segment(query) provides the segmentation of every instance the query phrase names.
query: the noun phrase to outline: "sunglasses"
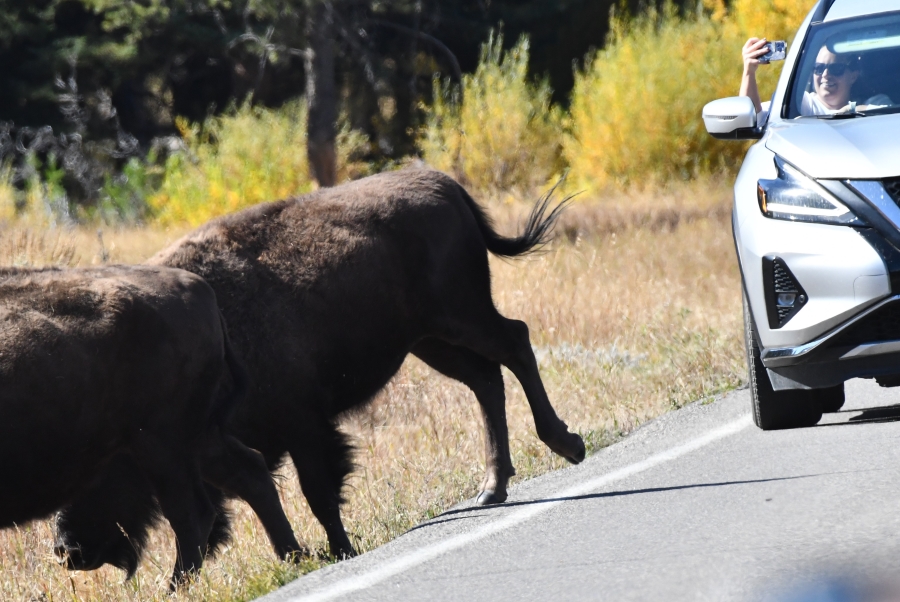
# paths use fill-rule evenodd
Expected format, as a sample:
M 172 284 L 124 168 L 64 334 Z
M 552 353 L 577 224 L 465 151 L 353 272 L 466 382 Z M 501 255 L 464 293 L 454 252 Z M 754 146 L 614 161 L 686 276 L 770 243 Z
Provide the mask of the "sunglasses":
M 845 63 L 816 63 L 814 67 L 814 74 L 817 76 L 822 76 L 826 70 L 830 73 L 829 74 L 835 77 L 842 77 L 849 68 L 849 65 Z

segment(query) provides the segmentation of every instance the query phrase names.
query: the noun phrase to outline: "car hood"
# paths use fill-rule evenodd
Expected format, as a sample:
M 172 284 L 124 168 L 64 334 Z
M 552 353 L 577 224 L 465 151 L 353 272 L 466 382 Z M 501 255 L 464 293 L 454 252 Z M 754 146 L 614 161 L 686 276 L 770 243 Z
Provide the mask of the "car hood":
M 770 124 L 766 147 L 812 177 L 830 179 L 878 179 L 900 175 L 900 114 L 885 115 L 836 120 L 805 118 Z

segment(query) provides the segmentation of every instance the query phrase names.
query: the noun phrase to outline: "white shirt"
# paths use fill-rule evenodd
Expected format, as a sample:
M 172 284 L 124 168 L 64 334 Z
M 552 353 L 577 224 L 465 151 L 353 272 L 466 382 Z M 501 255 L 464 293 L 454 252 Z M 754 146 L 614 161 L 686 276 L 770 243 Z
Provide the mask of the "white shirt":
M 836 114 L 841 109 L 831 109 L 824 104 L 815 92 L 804 92 L 799 113 L 804 116 Z M 891 105 L 892 101 L 885 94 L 880 94 L 871 97 L 861 104 L 870 109 L 873 109 Z
M 805 116 L 836 114 L 839 110 L 828 108 L 819 98 L 815 92 L 804 92 L 803 98 L 801 102 L 800 115 Z M 886 94 L 878 94 L 866 100 L 863 104 L 868 109 L 874 109 L 892 105 L 892 101 Z M 766 101 L 761 103 L 761 110 L 757 116 L 757 122 L 758 126 L 763 126 L 767 121 L 769 116 L 771 101 Z

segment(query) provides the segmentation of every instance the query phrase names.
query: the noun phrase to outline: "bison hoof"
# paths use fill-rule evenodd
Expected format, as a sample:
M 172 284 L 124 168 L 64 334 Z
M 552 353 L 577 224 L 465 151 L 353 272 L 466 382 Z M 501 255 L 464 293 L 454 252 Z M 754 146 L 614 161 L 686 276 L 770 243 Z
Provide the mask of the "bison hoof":
M 575 433 L 565 432 L 562 436 L 555 440 L 546 442 L 552 451 L 566 459 L 569 463 L 578 464 L 584 460 L 586 453 L 585 446 L 582 437 Z
M 286 550 L 280 553 L 281 558 L 286 562 L 291 563 L 299 563 L 311 557 L 311 552 L 306 548 L 301 547 L 301 548 Z
M 337 548 L 332 546 L 330 553 L 331 558 L 338 561 L 345 560 L 352 558 L 357 556 L 358 554 L 351 544 L 350 546 Z
M 487 490 L 480 492 L 476 500 L 476 505 L 483 506 L 497 504 L 505 502 L 507 498 L 506 492 L 501 492 Z

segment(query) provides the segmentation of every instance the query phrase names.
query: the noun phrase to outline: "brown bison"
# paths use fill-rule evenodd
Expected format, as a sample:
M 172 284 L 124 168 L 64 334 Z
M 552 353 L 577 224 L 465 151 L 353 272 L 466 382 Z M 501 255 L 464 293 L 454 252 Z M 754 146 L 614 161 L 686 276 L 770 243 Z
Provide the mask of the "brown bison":
M 44 517 L 75 500 L 99 479 L 112 458 L 125 458 L 153 496 L 176 534 L 178 551 L 172 584 L 180 583 L 185 575 L 200 568 L 216 513 L 205 491 L 199 470 L 213 485 L 249 500 L 267 525 L 281 554 L 299 550 L 261 457 L 221 431 L 247 380 L 229 347 L 213 290 L 198 276 L 184 271 L 159 267 L 110 267 L 93 269 L 0 269 L 0 522 L 0 528 Z M 67 550 L 72 566 L 92 567 L 116 558 L 89 558 L 73 547 Z
M 398 370 L 407 355 L 413 353 L 436 370 L 469 386 L 480 404 L 485 424 L 486 472 L 477 503 L 490 504 L 506 501 L 508 480 L 514 473 L 509 450 L 501 365 L 507 366 L 521 383 L 529 401 L 541 441 L 574 464 L 585 458 L 584 442 L 556 416 L 541 381 L 525 323 L 503 317 L 492 302 L 487 252 L 507 257 L 521 256 L 546 242 L 561 205 L 548 214 L 549 195 L 535 206 L 520 237 L 498 236 L 481 207 L 451 178 L 431 170 L 409 170 L 382 174 L 298 198 L 265 204 L 210 222 L 155 256 L 150 263 L 181 268 L 203 276 L 215 291 L 235 344 L 251 375 L 251 392 L 236 410 L 228 426 L 243 443 L 261 452 L 272 468 L 288 453 L 298 470 L 301 488 L 312 510 L 325 529 L 332 553 L 339 556 L 355 553 L 340 520 L 341 489 L 351 468 L 349 444 L 335 426 L 342 413 L 368 402 Z M 104 517 L 108 523 L 141 521 L 142 504 L 124 504 Z M 97 516 L 92 502 L 103 494 L 89 494 L 62 514 Z

